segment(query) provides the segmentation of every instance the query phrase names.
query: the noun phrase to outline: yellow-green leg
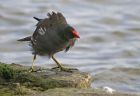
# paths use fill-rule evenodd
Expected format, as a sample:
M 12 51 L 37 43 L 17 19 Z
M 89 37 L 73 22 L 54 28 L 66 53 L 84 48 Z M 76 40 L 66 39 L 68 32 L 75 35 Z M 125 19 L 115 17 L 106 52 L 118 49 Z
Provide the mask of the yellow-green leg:
M 33 58 L 32 65 L 29 71 L 30 72 L 34 72 L 34 68 L 33 68 L 35 60 L 36 60 L 36 53 Z
M 52 58 L 60 69 L 61 71 L 72 72 L 72 70 L 76 70 L 78 69 L 70 68 L 66 68 L 61 65 L 61 63 L 59 63 L 55 58 L 53 54 Z

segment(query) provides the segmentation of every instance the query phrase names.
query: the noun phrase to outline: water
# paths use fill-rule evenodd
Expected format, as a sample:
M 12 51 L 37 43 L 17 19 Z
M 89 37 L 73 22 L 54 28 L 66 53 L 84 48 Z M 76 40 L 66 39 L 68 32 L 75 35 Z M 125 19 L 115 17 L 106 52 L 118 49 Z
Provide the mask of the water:
M 140 58 L 140 18 L 139 14 L 140 10 L 140 0 L 48 0 L 4 0 L 6 1 L 0 0 L 0 61 L 7 63 L 19 63 L 25 65 L 31 65 L 32 59 L 32 55 L 30 51 L 30 48 L 27 43 L 22 43 L 15 41 L 18 39 L 27 36 L 31 35 L 35 29 L 35 25 L 37 22 L 31 17 L 36 16 L 42 18 L 46 17 L 47 12 L 51 12 L 53 10 L 62 12 L 65 16 L 70 24 L 75 27 L 79 33 L 81 37 L 76 44 L 74 48 L 73 48 L 67 53 L 61 52 L 55 55 L 65 66 L 70 66 L 78 68 L 82 71 L 90 73 L 94 77 L 94 81 L 92 84 L 93 89 L 95 87 L 99 88 L 104 86 L 108 86 L 120 92 L 130 93 L 134 93 L 138 94 L 140 91 Z M 48 59 L 45 57 L 38 57 L 36 63 L 38 65 L 48 67 L 54 67 L 55 65 L 53 61 Z

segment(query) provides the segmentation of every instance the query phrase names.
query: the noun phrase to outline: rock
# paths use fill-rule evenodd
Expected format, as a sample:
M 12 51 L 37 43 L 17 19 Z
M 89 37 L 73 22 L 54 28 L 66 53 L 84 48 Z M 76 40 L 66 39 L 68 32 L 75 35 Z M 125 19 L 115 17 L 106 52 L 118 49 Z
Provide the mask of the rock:
M 72 70 L 72 72 L 68 72 L 60 71 L 60 70 L 56 68 L 57 69 L 41 69 L 41 67 L 37 67 L 37 65 L 35 70 L 38 70 L 35 72 L 28 72 L 28 71 L 30 67 L 28 66 L 24 66 L 17 64 L 8 64 L 0 63 L 0 84 L 11 83 L 13 84 L 18 83 L 21 85 L 29 88 L 32 89 L 46 90 L 52 88 L 68 87 L 79 88 L 90 88 L 91 81 L 92 77 L 88 74 L 84 72 L 81 72 L 77 70 Z
M 52 88 L 66 87 L 83 88 L 89 88 L 91 83 L 91 76 L 86 73 L 78 71 L 73 71 L 72 73 L 68 72 L 59 71 L 52 69 L 54 70 L 50 69 L 44 69 L 43 71 L 31 72 L 32 73 L 26 72 L 25 72 L 18 74 L 17 78 L 16 76 L 16 81 L 21 83 L 26 86 L 31 87 L 38 87 L 43 89 L 41 90 L 44 90 Z
M 86 89 L 72 88 L 53 88 L 55 89 L 50 89 L 42 92 L 40 93 L 36 93 L 32 95 L 30 93 L 30 96 L 138 96 L 140 95 L 128 94 L 120 93 L 116 93 L 110 94 L 102 90 L 96 89 L 92 89 L 90 88 Z
M 91 85 L 92 77 L 88 74 L 83 72 L 77 71 L 79 70 L 74 70 L 70 73 L 71 72 L 63 72 L 57 69 L 45 69 L 37 70 L 41 68 L 36 66 L 37 72 L 28 72 L 29 66 L 24 66 L 17 64 L 8 64 L 0 63 L 0 96 L 138 96 L 140 95 L 136 95 L 132 94 L 133 95 L 128 94 L 116 93 L 116 92 L 112 94 L 109 93 L 104 90 L 98 89 L 94 89 L 90 88 L 90 83 Z

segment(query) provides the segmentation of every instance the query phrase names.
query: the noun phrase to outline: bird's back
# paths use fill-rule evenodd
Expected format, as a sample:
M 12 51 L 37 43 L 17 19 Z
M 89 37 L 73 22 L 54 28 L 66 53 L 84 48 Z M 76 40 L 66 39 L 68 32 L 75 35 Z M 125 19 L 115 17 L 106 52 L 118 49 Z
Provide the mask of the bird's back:
M 31 38 L 32 47 L 33 47 L 35 53 L 41 55 L 46 55 L 46 54 L 50 56 L 59 51 L 63 50 L 64 47 L 68 45 L 68 41 L 63 38 L 62 37 L 62 36 L 64 32 L 64 30 L 68 25 L 64 17 L 61 13 L 55 13 L 53 11 L 51 15 L 49 12 L 48 16 L 50 17 L 41 20 L 37 23 L 37 27 L 34 33 Z

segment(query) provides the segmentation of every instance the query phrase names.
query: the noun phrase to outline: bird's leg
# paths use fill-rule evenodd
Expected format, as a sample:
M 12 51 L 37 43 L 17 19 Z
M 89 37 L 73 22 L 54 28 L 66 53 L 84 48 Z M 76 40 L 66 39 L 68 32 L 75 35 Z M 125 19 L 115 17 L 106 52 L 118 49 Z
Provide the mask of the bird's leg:
M 61 65 L 61 63 L 59 63 L 55 58 L 53 54 L 52 58 L 58 66 L 59 67 L 61 71 L 72 72 L 72 70 L 76 70 L 78 69 L 70 68 L 66 68 Z
M 60 68 L 62 68 L 62 66 L 55 58 L 53 54 L 52 58 L 58 66 Z
M 33 58 L 32 65 L 29 71 L 29 72 L 33 72 L 34 70 L 33 65 L 34 67 L 34 63 L 36 59 L 36 53 Z

